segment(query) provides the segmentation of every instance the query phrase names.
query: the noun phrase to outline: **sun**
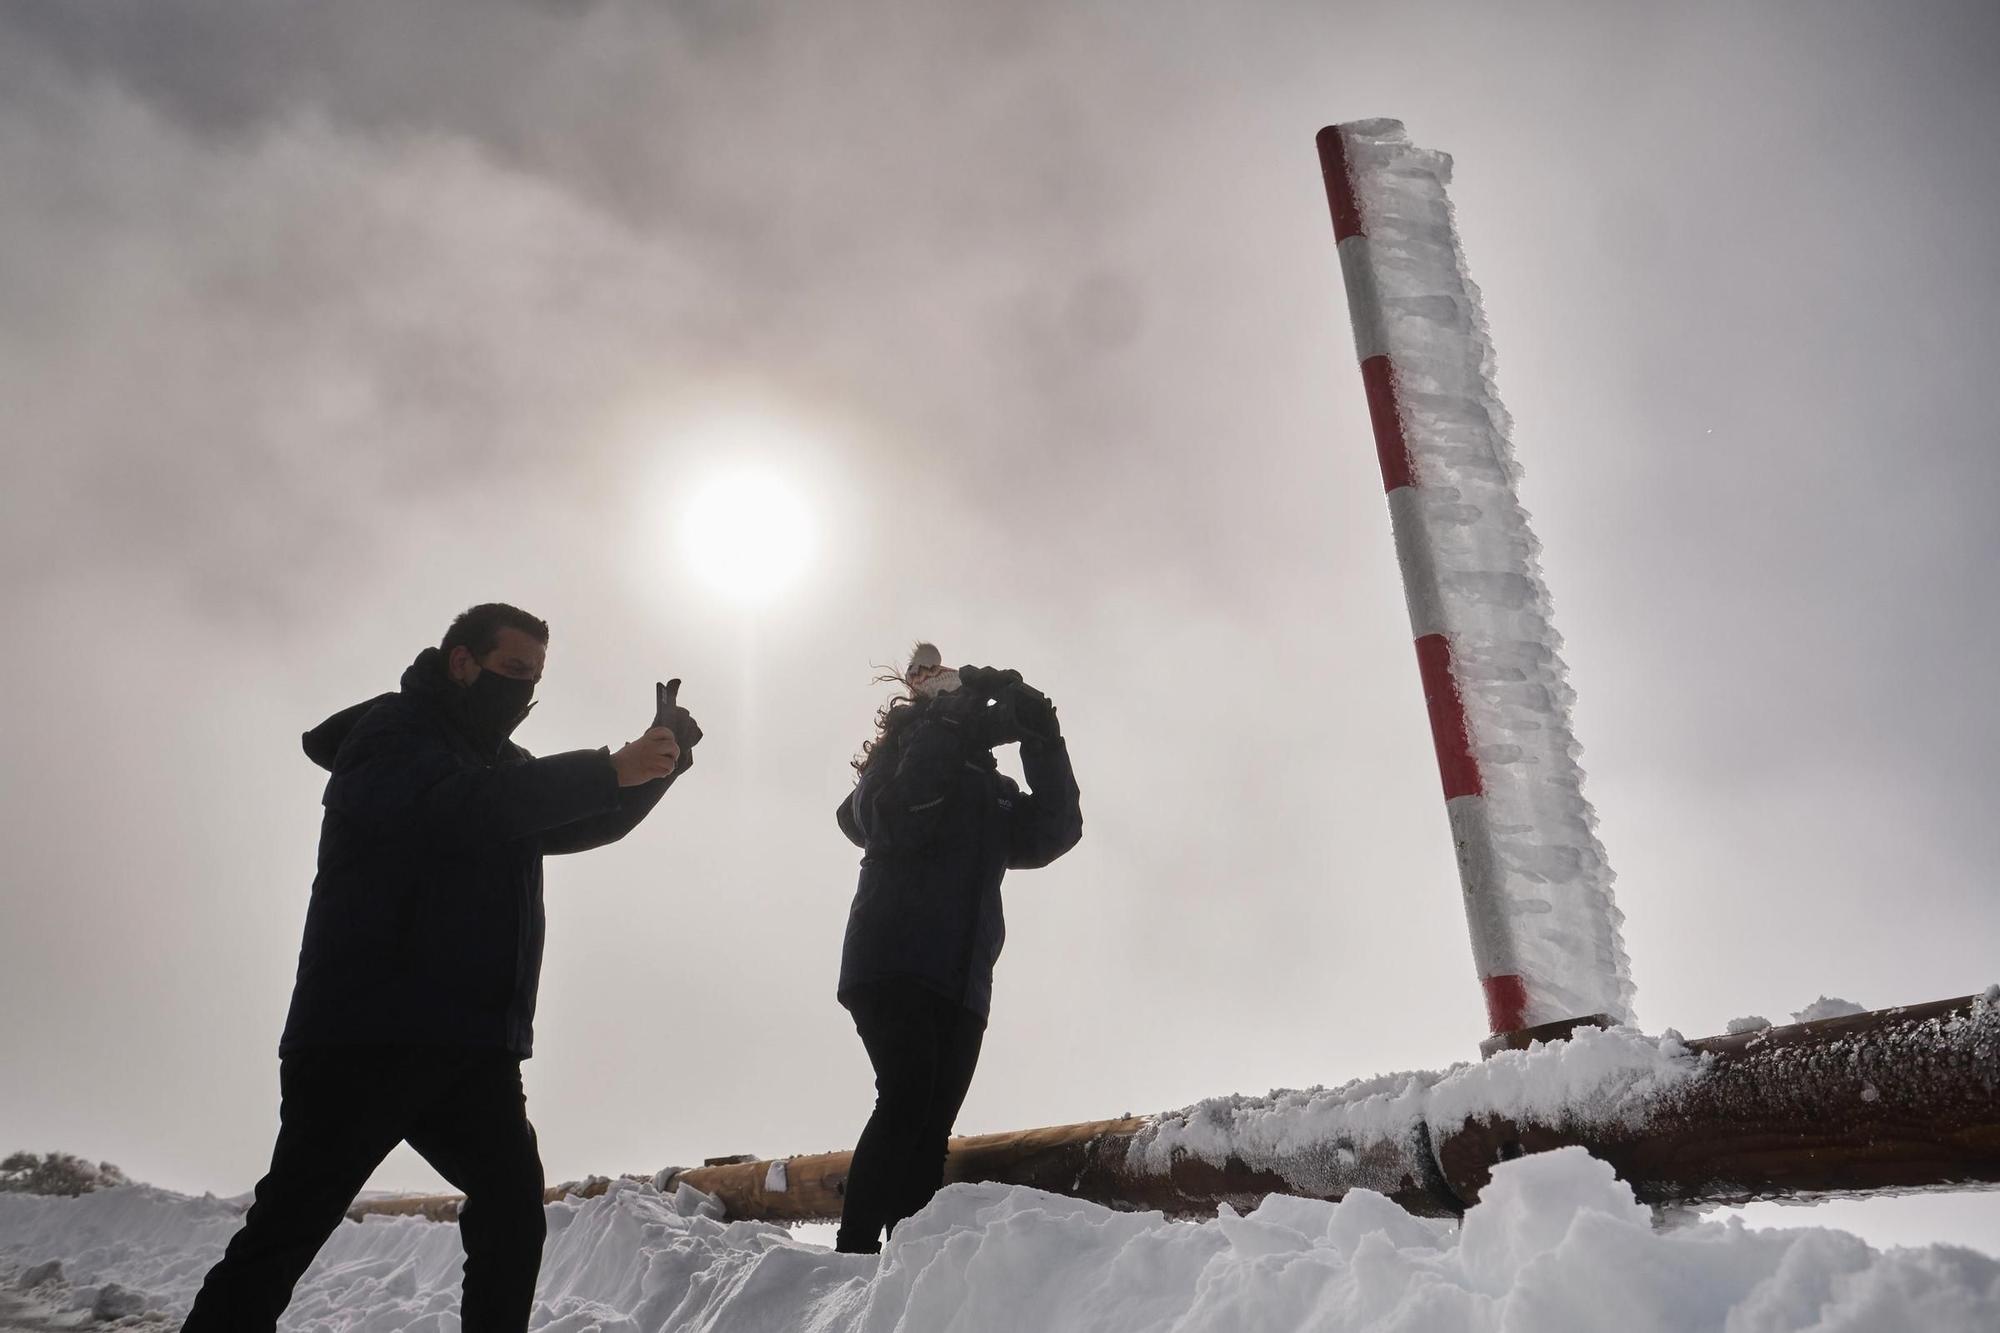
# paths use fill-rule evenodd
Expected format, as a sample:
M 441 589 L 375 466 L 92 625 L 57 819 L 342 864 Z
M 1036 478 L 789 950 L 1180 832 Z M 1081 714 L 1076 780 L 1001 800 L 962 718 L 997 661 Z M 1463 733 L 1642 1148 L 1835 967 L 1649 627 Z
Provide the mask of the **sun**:
M 799 491 L 780 471 L 767 467 L 742 467 L 714 474 L 698 483 L 682 500 L 679 526 L 682 554 L 695 576 L 718 595 L 743 605 L 758 605 L 769 601 L 799 580 L 811 557 L 815 536 L 812 511 Z

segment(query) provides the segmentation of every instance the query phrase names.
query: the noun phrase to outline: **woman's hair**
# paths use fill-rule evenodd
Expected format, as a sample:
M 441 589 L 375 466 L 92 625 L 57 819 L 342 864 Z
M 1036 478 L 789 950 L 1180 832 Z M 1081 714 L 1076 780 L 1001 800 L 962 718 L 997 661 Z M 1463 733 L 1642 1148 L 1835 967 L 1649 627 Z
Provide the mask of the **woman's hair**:
M 877 664 L 878 674 L 872 680 L 872 684 L 895 684 L 903 691 L 886 700 L 878 710 L 875 719 L 875 736 L 864 744 L 860 752 L 851 762 L 858 778 L 866 770 L 881 751 L 882 744 L 892 729 L 901 723 L 903 713 L 914 706 L 916 701 L 905 672 Z

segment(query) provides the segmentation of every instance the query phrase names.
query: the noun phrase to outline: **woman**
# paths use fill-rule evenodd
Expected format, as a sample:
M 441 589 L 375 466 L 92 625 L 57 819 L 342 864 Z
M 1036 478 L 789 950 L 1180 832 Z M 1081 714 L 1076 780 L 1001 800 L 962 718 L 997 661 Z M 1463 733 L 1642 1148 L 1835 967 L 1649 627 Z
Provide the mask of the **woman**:
M 944 668 L 936 647 L 920 643 L 900 679 L 909 694 L 883 708 L 877 737 L 857 760 L 858 782 L 837 813 L 841 830 L 865 852 L 844 941 L 838 999 L 850 1011 L 875 1071 L 877 1102 L 853 1154 L 836 1248 L 846 1252 L 877 1252 L 883 1230 L 919 1210 L 941 1185 L 947 1140 L 976 1065 L 990 1004 L 994 964 L 1005 938 L 1000 889 L 1005 870 L 1045 866 L 1075 845 L 1082 834 L 1079 795 L 1052 703 L 1012 671 Z M 1031 793 L 997 771 L 991 749 L 1017 740 Z

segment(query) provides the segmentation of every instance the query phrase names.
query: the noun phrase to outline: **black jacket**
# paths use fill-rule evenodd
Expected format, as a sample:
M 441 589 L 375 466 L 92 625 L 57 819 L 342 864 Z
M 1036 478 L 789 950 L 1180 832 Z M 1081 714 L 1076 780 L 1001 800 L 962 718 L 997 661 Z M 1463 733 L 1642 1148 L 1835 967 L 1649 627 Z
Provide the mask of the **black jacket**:
M 865 851 L 844 940 L 838 992 L 844 997 L 872 982 L 911 979 L 985 1017 L 990 1009 L 994 965 L 1006 937 L 1000 886 L 1006 870 L 1043 867 L 1076 845 L 1082 833 L 1079 793 L 1064 742 L 1023 742 L 1021 754 L 1031 793 L 998 772 L 992 754 L 966 736 L 966 715 L 946 702 L 924 701 L 898 710 L 853 791 L 836 812 L 841 830 Z
M 440 651 L 429 648 L 403 673 L 401 689 L 340 712 L 303 737 L 307 756 L 333 773 L 326 787 L 318 862 L 281 1054 L 308 1047 L 384 1043 L 500 1048 L 528 1058 L 544 942 L 543 855 L 585 850 L 618 840 L 650 812 L 673 779 L 620 789 L 607 750 L 580 750 L 537 759 L 509 741 L 482 747 L 464 718 L 461 692 L 448 680 Z

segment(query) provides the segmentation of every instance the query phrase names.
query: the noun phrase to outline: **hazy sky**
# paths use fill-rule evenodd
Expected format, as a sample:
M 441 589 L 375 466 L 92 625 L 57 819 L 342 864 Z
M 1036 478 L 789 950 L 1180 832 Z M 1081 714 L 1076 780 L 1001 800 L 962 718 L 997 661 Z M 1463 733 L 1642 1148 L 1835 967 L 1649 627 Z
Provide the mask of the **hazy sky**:
M 850 1145 L 869 1109 L 869 1067 L 832 989 L 856 857 L 830 817 L 882 693 L 869 679 L 923 635 L 953 659 L 1016 666 L 1059 701 L 1085 797 L 1085 842 L 1057 866 L 1008 880 L 1009 941 L 964 1132 L 1054 1124 L 1470 1058 L 1484 1027 L 1312 136 L 1326 122 L 1390 115 L 1459 161 L 1454 193 L 1577 691 L 1576 728 L 1624 912 L 1643 1025 L 1705 1035 L 1750 1012 L 1781 1020 L 1824 992 L 1874 1006 L 1962 995 L 2000 979 L 1995 782 L 2000 456 L 1986 396 L 2000 353 L 2000 17 L 1990 3 L 1235 5 L 604 3 L 7 3 L 0 4 L 0 611 L 12 634 L 0 714 L 0 1148 L 69 1149 L 180 1190 L 240 1193 L 263 1171 L 276 1121 L 276 1054 L 310 882 L 323 774 L 300 755 L 299 731 L 379 690 L 472 601 L 517 600 L 554 626 L 543 704 L 518 738 L 540 752 L 625 741 L 647 722 L 653 679 L 676 674 L 708 733 L 697 769 L 624 845 L 549 865 L 549 941 L 529 1095 L 551 1179 Z M 813 555 L 794 586 L 754 607 L 701 583 L 678 541 L 700 486 L 746 462 L 780 473 L 810 507 Z M 1953 1236 L 2000 1251 L 2000 1195 L 1858 1208 L 1838 1218 L 1882 1240 Z M 376 1183 L 436 1183 L 405 1150 Z

